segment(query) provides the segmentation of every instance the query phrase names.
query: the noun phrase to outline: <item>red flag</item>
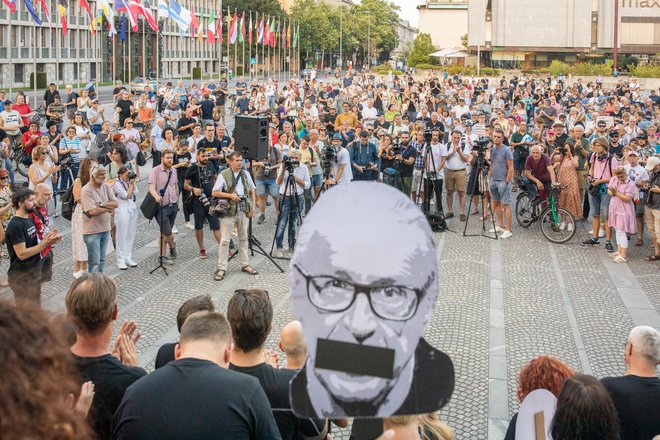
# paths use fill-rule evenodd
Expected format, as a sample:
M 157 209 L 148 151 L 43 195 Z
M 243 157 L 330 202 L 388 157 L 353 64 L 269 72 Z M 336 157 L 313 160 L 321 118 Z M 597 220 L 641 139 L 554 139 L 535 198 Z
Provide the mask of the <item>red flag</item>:
M 194 39 L 196 35 L 196 30 L 199 26 L 199 20 L 196 15 L 195 13 L 194 6 L 194 2 L 195 1 L 191 2 L 191 12 L 192 20 L 190 24 L 192 38 Z
M 89 17 L 90 21 L 90 25 L 92 34 L 95 34 L 94 18 L 92 13 L 91 8 L 87 0 L 79 0 L 79 3 L 82 8 L 86 11 Z
M 241 28 L 241 40 L 244 41 L 245 39 L 245 31 L 244 20 L 245 16 L 244 11 L 241 18 L 240 26 Z
M 223 27 L 222 22 L 223 24 L 222 10 L 220 10 L 218 18 L 218 21 L 216 33 L 218 41 L 221 43 L 223 42 L 223 34 L 222 36 L 223 31 Z
M 67 12 L 66 8 L 68 7 L 68 0 L 58 0 L 60 17 L 61 17 L 61 23 L 63 36 L 66 36 L 68 31 L 68 25 L 66 17 Z
M 249 43 L 251 46 L 252 42 L 253 24 L 252 19 L 252 15 L 250 11 L 250 15 L 249 30 Z

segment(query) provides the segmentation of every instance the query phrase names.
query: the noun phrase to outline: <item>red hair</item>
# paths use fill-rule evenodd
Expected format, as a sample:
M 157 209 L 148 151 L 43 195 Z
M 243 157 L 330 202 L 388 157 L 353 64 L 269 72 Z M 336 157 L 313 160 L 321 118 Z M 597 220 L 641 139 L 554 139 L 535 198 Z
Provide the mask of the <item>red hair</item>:
M 541 355 L 533 359 L 527 364 L 522 367 L 519 376 L 519 384 L 517 392 L 518 398 L 522 402 L 527 395 L 531 392 L 538 389 L 545 389 L 558 396 L 566 379 L 575 377 L 575 372 L 563 362 L 557 358 L 545 355 Z

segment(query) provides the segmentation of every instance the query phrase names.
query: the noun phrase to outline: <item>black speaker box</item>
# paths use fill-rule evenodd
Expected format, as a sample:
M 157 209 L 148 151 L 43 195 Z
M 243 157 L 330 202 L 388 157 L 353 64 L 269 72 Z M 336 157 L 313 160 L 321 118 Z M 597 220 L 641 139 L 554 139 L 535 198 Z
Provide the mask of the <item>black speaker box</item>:
M 234 132 L 235 146 L 235 151 L 241 152 L 246 159 L 255 160 L 268 158 L 268 151 L 269 121 L 267 117 L 263 116 L 239 116 L 235 117 L 235 128 Z

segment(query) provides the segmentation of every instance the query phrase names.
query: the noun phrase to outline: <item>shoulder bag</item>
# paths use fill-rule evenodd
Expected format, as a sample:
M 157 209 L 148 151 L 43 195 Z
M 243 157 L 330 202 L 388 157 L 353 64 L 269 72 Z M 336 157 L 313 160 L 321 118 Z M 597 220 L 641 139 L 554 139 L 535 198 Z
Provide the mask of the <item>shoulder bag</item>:
M 156 216 L 160 207 L 151 194 L 148 190 L 140 206 L 140 209 L 146 219 L 151 220 Z M 163 189 L 167 189 L 172 176 L 172 172 L 170 169 L 166 183 Z
M 215 216 L 222 218 L 226 215 L 230 207 L 230 200 L 225 198 L 212 198 L 210 201 L 209 214 Z M 238 180 L 234 180 L 233 184 L 228 191 L 228 193 L 233 193 L 237 184 Z M 242 177 L 239 173 L 239 179 Z M 243 171 L 241 169 L 241 174 Z M 233 171 L 232 174 L 233 177 Z

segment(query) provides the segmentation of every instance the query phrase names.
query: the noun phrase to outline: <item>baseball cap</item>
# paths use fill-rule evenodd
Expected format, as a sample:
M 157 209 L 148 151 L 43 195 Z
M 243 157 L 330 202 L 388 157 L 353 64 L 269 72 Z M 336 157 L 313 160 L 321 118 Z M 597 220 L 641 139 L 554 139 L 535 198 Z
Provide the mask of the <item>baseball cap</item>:
M 336 133 L 333 136 L 333 140 L 339 140 L 343 141 L 343 139 L 341 135 L 342 134 Z
M 10 100 L 6 100 L 4 103 L 4 105 L 11 105 L 12 103 L 12 101 Z
M 547 135 L 555 135 L 555 131 L 553 130 L 548 130 L 547 133 Z
M 648 171 L 652 171 L 655 167 L 656 166 L 660 164 L 660 160 L 657 156 L 653 156 L 649 158 L 648 157 L 645 168 Z
M 629 152 L 628 155 L 628 156 L 633 155 L 640 157 L 639 156 L 639 155 L 637 151 L 633 150 Z

